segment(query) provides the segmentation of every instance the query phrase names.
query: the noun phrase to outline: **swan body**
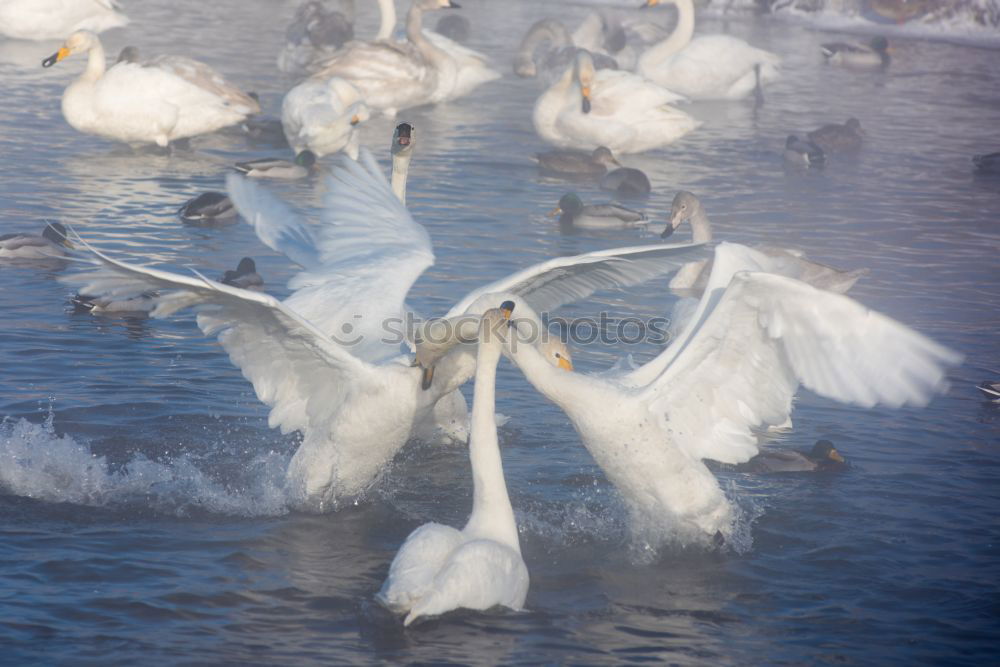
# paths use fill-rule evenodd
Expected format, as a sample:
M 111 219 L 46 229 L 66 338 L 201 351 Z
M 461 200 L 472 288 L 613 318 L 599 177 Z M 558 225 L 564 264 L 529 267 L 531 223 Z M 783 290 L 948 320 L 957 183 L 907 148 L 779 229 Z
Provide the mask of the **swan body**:
M 232 173 L 227 180 L 229 194 L 244 220 L 253 226 L 260 240 L 303 268 L 288 284 L 293 293 L 282 302 L 266 294 L 225 285 L 198 275 L 191 277 L 121 262 L 91 248 L 97 270 L 65 277 L 88 293 L 121 297 L 156 289 L 161 293 L 153 317 L 165 317 L 185 307 L 199 306 L 198 323 L 205 335 L 215 335 L 270 410 L 269 425 L 284 432 L 301 431 L 302 442 L 292 458 L 285 477 L 290 504 L 317 512 L 335 508 L 342 499 L 361 496 L 413 433 L 462 433 L 465 411 L 458 387 L 473 376 L 476 358 L 462 345 L 438 360 L 432 387 L 422 390 L 423 370 L 413 365 L 410 355 L 400 355 L 398 336 L 382 327 L 386 321 L 407 322 L 406 294 L 417 277 L 435 261 L 427 231 L 413 220 L 370 153 L 362 148 L 358 162 L 344 160 L 327 178 L 323 224 L 315 228 L 254 182 Z M 667 273 L 701 253 L 689 246 L 642 246 L 558 258 L 523 270 L 470 292 L 446 316 L 484 312 L 486 295 L 503 292 L 546 311 L 605 288 L 633 284 Z M 393 150 L 393 163 L 410 160 L 413 143 L 404 150 Z
M 65 248 L 73 248 L 67 237 L 66 228 L 60 223 L 47 223 L 41 234 L 15 233 L 0 235 L 0 259 L 47 259 L 58 258 L 66 256 Z
M 263 158 L 237 163 L 233 166 L 237 171 L 251 178 L 275 179 L 284 180 L 296 180 L 304 178 L 310 175 L 316 163 L 316 155 L 307 149 L 296 155 L 295 160 L 291 161 L 275 158 Z
M 666 0 L 678 8 L 678 23 L 668 38 L 646 50 L 638 59 L 636 71 L 643 76 L 693 100 L 735 100 L 744 98 L 778 76 L 780 56 L 752 46 L 742 40 L 726 35 L 707 35 L 692 39 L 695 22 L 693 0 Z M 657 0 L 647 0 L 647 8 L 661 3 Z
M 285 95 L 282 105 L 282 124 L 287 141 L 297 155 L 306 150 L 319 157 L 343 151 L 353 159 L 357 159 L 358 149 L 357 125 L 369 119 L 370 112 L 359 91 L 350 82 L 336 77 L 326 80 L 310 79 L 294 87 Z
M 156 144 L 164 147 L 174 140 L 200 135 L 242 122 L 247 116 L 261 110 L 256 101 L 229 83 L 205 64 L 181 56 L 164 56 L 145 63 L 121 61 L 106 69 L 105 52 L 97 36 L 90 31 L 77 31 L 71 35 L 57 53 L 43 61 L 43 66 L 50 66 L 72 54 L 88 52 L 88 62 L 84 73 L 66 88 L 62 98 L 62 111 L 67 122 L 79 131 L 133 144 Z
M 506 346 L 505 351 L 539 392 L 561 407 L 573 423 L 583 443 L 628 504 L 634 536 L 652 545 L 672 540 L 707 543 L 730 534 L 735 520 L 731 505 L 702 458 L 733 464 L 745 463 L 759 452 L 754 428 L 785 422 L 799 384 L 824 397 L 861 407 L 923 405 L 946 387 L 945 368 L 960 362 L 961 356 L 887 317 L 871 311 L 846 296 L 820 290 L 794 279 L 755 270 L 768 260 L 761 252 L 724 242 L 716 247 L 711 278 L 694 316 L 682 333 L 659 355 L 641 367 L 593 376 L 555 371 L 531 345 Z
M 178 215 L 182 220 L 190 222 L 209 222 L 236 218 L 237 212 L 231 200 L 224 192 L 209 191 L 196 196 L 181 206 L 178 211 Z
M 827 63 L 857 69 L 878 69 L 887 67 L 890 63 L 889 44 L 885 37 L 876 36 L 868 44 L 850 43 L 843 42 L 827 43 L 821 45 L 821 52 Z
M 638 153 L 668 145 L 699 126 L 700 122 L 669 104 L 683 98 L 632 73 L 609 70 L 595 70 L 592 59 L 587 52 L 579 52 L 572 66 L 537 99 L 532 120 L 538 135 L 547 142 L 563 148 L 588 149 L 605 146 L 614 153 Z
M 825 125 L 807 134 L 807 139 L 825 152 L 832 153 L 848 153 L 860 150 L 864 141 L 865 135 L 857 118 L 851 118 L 842 125 L 833 123 Z
M 529 586 L 528 570 L 521 555 L 516 522 L 505 484 L 496 430 L 495 409 L 495 375 L 511 305 L 506 301 L 507 310 L 489 309 L 482 315 L 479 335 L 469 449 L 473 481 L 473 509 L 462 531 L 436 523 L 426 524 L 414 530 L 401 547 L 391 565 L 388 576 L 377 597 L 390 610 L 406 614 L 404 625 L 409 625 L 420 617 L 438 615 L 457 608 L 483 610 L 500 605 L 519 611 L 523 606 Z
M 0 34 L 14 39 L 41 40 L 63 39 L 68 35 L 79 30 L 87 30 L 97 33 L 110 29 L 127 25 L 129 20 L 115 0 L 0 0 Z

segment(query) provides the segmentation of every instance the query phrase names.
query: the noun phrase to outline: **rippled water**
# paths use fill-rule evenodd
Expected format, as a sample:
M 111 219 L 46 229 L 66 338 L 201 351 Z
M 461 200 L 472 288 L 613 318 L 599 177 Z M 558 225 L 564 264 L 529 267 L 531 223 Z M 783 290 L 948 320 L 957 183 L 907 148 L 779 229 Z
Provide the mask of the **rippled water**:
M 410 443 L 367 502 L 324 516 L 288 512 L 281 490 L 284 467 L 297 442 L 267 428 L 266 412 L 216 342 L 203 338 L 189 315 L 147 322 L 72 313 L 60 266 L 0 265 L 0 416 L 0 662 L 345 662 L 352 661 L 790 663 L 981 662 L 996 655 L 1000 478 L 997 410 L 980 402 L 973 384 L 1000 376 L 998 338 L 1000 182 L 972 175 L 970 155 L 1000 149 L 1000 75 L 997 51 L 937 42 L 897 39 L 895 63 L 887 73 L 854 74 L 821 66 L 815 44 L 831 36 L 773 20 L 710 21 L 701 29 L 728 30 L 785 56 L 785 74 L 756 114 L 748 104 L 691 106 L 706 125 L 668 150 L 627 159 L 650 174 L 656 191 L 644 206 L 660 220 L 678 188 L 701 194 L 722 239 L 786 244 L 834 266 L 870 269 L 853 296 L 965 353 L 950 390 L 924 410 L 855 410 L 802 393 L 787 444 L 804 448 L 820 437 L 831 438 L 853 463 L 843 475 L 759 477 L 723 470 L 718 475 L 745 515 L 752 543 L 745 553 L 672 549 L 651 557 L 629 548 L 621 505 L 560 412 L 540 398 L 508 363 L 501 366 L 497 409 L 513 418 L 501 430 L 504 461 L 532 582 L 525 613 L 458 613 L 406 630 L 372 601 L 398 545 L 416 525 L 431 520 L 460 524 L 471 505 L 465 451 Z M 60 90 L 83 66 L 77 57 L 44 71 L 37 64 L 58 45 L 0 42 L 0 232 L 36 228 L 44 218 L 72 222 L 86 238 L 120 256 L 216 274 L 252 254 L 273 291 L 283 294 L 289 263 L 260 246 L 248 226 L 188 227 L 174 216 L 181 202 L 206 189 L 220 189 L 229 162 L 280 151 L 231 133 L 205 137 L 169 156 L 138 152 L 72 131 L 59 115 Z M 593 186 L 542 178 L 527 157 L 538 148 L 529 117 L 537 85 L 508 75 L 470 99 L 405 115 L 421 132 L 410 183 L 409 206 L 434 239 L 438 262 L 416 285 L 414 304 L 424 312 L 438 313 L 469 288 L 553 255 L 656 240 L 635 231 L 564 237 L 544 214 L 570 186 L 592 201 L 605 199 Z M 110 53 L 131 42 L 148 53 L 177 52 L 201 58 L 261 96 L 266 110 L 276 112 L 287 85 L 273 66 L 292 3 L 256 0 L 209 3 L 130 2 L 131 27 L 105 36 Z M 785 135 L 857 115 L 870 135 L 857 162 L 833 161 L 822 173 L 786 173 L 779 157 Z M 545 8 L 531 2 L 468 1 L 474 44 L 507 73 L 513 45 Z M 667 312 L 671 299 L 661 282 L 603 295 L 559 313 L 653 316 Z M 610 366 L 621 351 L 592 345 L 574 353 L 585 372 Z M 313 182 L 273 187 L 305 211 L 316 208 Z M 385 155 L 392 124 L 380 119 L 363 128 L 366 142 Z M 559 10 L 575 21 L 585 8 L 568 5 Z M 630 350 L 642 361 L 656 350 L 640 347 Z

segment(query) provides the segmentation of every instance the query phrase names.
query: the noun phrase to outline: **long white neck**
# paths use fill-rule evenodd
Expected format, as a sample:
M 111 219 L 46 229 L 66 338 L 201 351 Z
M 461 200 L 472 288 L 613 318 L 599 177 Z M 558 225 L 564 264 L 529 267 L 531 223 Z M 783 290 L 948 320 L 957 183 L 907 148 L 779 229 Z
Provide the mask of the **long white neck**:
M 693 215 L 689 219 L 692 229 L 692 239 L 693 243 L 708 242 L 712 240 L 712 234 L 710 222 L 703 209 L 699 207 Z
M 397 19 L 394 0 L 378 0 L 378 5 L 380 13 L 380 23 L 379 30 L 374 40 L 388 40 L 392 37 Z
M 654 68 L 665 60 L 686 47 L 691 41 L 694 31 L 695 17 L 693 0 L 672 0 L 678 11 L 678 20 L 674 29 L 668 38 L 656 45 L 648 49 L 641 55 L 637 64 L 637 68 L 641 73 L 643 69 Z
M 558 135 L 555 130 L 556 120 L 569 101 L 570 90 L 574 84 L 575 74 L 575 63 L 569 65 L 560 78 L 537 98 L 533 112 L 533 121 L 540 136 L 551 141 Z
M 89 82 L 95 82 L 106 72 L 106 56 L 103 46 L 99 40 L 95 38 L 92 43 L 88 52 L 88 61 L 87 66 L 84 72 L 79 78 L 79 80 Z
M 473 480 L 473 508 L 463 532 L 473 537 L 488 537 L 504 544 L 520 553 L 516 522 L 505 483 L 495 421 L 495 388 L 496 370 L 500 355 L 500 342 L 492 332 L 485 332 L 481 337 L 477 356 L 469 449 Z
M 412 149 L 399 154 L 392 154 L 392 162 L 391 185 L 393 192 L 403 205 L 406 206 L 406 190 L 409 166 L 412 155 Z
M 454 62 L 450 56 L 436 46 L 424 36 L 422 28 L 422 17 L 425 10 L 415 1 L 408 12 L 406 22 L 406 32 L 407 38 L 417 49 L 426 62 L 432 65 L 433 72 L 438 76 L 442 69 L 451 64 L 453 70 L 455 70 Z M 438 81 L 434 80 L 434 85 L 429 87 L 435 89 Z M 454 71 L 450 73 L 454 75 Z

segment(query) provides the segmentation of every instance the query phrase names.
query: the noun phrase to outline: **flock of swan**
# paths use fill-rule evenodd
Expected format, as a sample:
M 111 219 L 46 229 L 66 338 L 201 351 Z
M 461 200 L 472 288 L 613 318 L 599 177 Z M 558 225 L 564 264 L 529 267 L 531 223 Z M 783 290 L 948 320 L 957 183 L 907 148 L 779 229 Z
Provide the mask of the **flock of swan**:
M 307 220 L 251 177 L 276 167 L 247 163 L 226 179 L 228 196 L 207 196 L 200 209 L 230 216 L 238 212 L 262 242 L 298 267 L 284 300 L 267 293 L 249 257 L 219 280 L 129 263 L 110 256 L 57 222 L 40 235 L 0 236 L 0 256 L 28 250 L 41 256 L 68 253 L 94 265 L 60 279 L 104 303 L 141 298 L 154 318 L 193 308 L 201 331 L 217 339 L 269 409 L 269 426 L 303 436 L 285 474 L 289 501 L 298 508 L 323 512 L 364 494 L 409 439 L 468 443 L 474 491 L 471 514 L 461 530 L 435 523 L 420 526 L 401 545 L 377 598 L 410 622 L 458 608 L 523 607 L 530 584 L 496 438 L 495 377 L 501 356 L 511 360 L 540 394 L 561 408 L 630 511 L 630 526 L 641 539 L 717 545 L 730 538 L 736 519 L 733 505 L 705 462 L 746 463 L 758 454 L 758 431 L 788 423 L 799 386 L 832 400 L 863 407 L 923 405 L 946 387 L 946 372 L 961 356 L 845 295 L 863 272 L 843 271 L 810 261 L 795 249 L 714 242 L 707 213 L 694 193 L 678 193 L 662 237 L 669 237 L 686 221 L 694 238 L 688 243 L 648 243 L 547 260 L 475 289 L 409 335 L 405 346 L 384 340 L 381 323 L 413 313 L 406 299 L 416 280 L 435 262 L 432 239 L 406 207 L 407 177 L 417 138 L 416 127 L 398 123 L 391 141 L 389 178 L 353 131 L 374 112 L 392 116 L 412 106 L 454 99 L 500 76 L 480 54 L 421 27 L 423 13 L 455 5 L 449 0 L 414 0 L 406 18 L 406 40 L 395 41 L 393 0 L 378 0 L 383 22 L 374 40 L 362 41 L 314 0 L 301 9 L 309 19 L 279 61 L 309 75 L 285 97 L 281 116 L 299 168 L 330 152 L 347 154 L 324 175 L 325 201 L 319 220 Z M 532 28 L 516 61 L 520 73 L 551 76 L 532 113 L 536 130 L 549 144 L 587 151 L 545 160 L 600 174 L 620 166 L 612 155 L 658 148 L 697 128 L 700 122 L 672 105 L 685 98 L 731 100 L 757 94 L 777 74 L 778 56 L 725 35 L 695 37 L 692 0 L 674 0 L 680 20 L 669 34 L 651 23 L 623 24 L 593 18 L 572 36 L 549 20 Z M 0 0 L 0 17 L 14 17 L 14 36 L 47 38 L 54 22 L 37 20 L 35 9 L 51 4 L 71 35 L 45 65 L 85 52 L 87 68 L 62 96 L 63 115 L 73 128 L 128 143 L 164 145 L 243 121 L 260 109 L 258 103 L 200 62 L 173 55 L 145 61 L 128 52 L 109 68 L 97 32 L 127 22 L 113 0 Z M 545 332 L 541 314 L 609 288 L 668 278 L 678 295 L 672 342 L 645 364 L 589 375 L 575 371 L 570 346 Z M 586 206 L 575 194 L 559 201 L 563 225 L 606 228 L 653 224 L 645 216 L 617 206 Z M 815 138 L 839 140 L 861 127 L 850 124 Z M 635 73 L 603 66 L 616 58 L 633 61 Z M 474 382 L 471 416 L 460 387 Z M 311 39 L 316 31 L 340 41 L 337 47 Z M 642 50 L 642 38 L 658 42 Z

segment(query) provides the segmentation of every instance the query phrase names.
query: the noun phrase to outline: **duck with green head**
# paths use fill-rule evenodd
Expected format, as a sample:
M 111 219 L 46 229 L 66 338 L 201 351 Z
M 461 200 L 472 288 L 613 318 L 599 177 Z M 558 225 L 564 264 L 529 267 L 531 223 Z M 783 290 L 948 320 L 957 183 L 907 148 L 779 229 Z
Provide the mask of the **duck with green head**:
M 560 226 L 563 231 L 584 230 L 599 230 L 630 229 L 644 227 L 650 223 L 646 214 L 614 203 L 591 205 L 584 204 L 578 195 L 574 193 L 567 193 L 560 199 L 557 207 L 550 214 L 550 218 L 560 214 Z

